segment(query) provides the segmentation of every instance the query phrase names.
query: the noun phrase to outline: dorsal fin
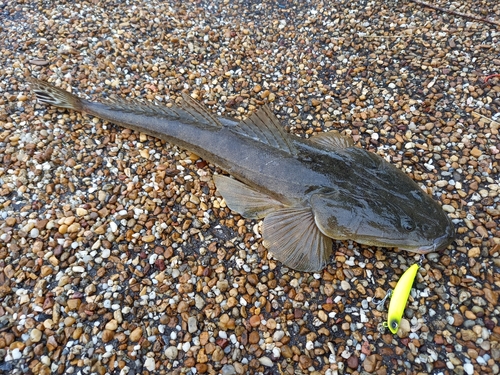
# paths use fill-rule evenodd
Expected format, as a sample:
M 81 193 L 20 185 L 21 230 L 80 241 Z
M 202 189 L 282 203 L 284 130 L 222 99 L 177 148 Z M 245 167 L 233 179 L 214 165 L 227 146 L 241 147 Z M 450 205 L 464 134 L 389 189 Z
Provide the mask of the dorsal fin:
M 354 146 L 354 142 L 352 138 L 343 135 L 336 131 L 327 132 L 321 133 L 315 135 L 309 139 L 311 142 L 316 144 L 327 150 L 337 151 L 341 149 L 349 148 Z
M 119 98 L 113 98 L 106 101 L 111 105 L 110 109 L 118 109 L 122 111 L 154 117 L 161 117 L 176 121 L 186 122 L 205 127 L 222 127 L 221 122 L 202 105 L 186 94 L 182 94 L 182 101 L 180 105 L 173 104 L 169 107 L 151 102 L 135 100 L 126 100 Z
M 297 151 L 293 144 L 289 135 L 285 131 L 275 115 L 268 106 L 264 106 L 247 118 L 239 123 L 234 129 L 239 134 L 243 135 L 255 140 L 289 153 L 293 155 L 297 155 Z

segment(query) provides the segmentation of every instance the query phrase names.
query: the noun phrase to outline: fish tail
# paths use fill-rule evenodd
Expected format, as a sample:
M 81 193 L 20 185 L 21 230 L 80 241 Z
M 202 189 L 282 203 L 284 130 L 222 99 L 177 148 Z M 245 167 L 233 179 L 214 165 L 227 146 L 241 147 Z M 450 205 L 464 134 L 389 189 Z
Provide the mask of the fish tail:
M 26 79 L 29 83 L 33 92 L 34 92 L 39 103 L 47 105 L 51 105 L 62 108 L 66 108 L 78 111 L 82 111 L 84 102 L 84 100 L 62 89 L 55 87 L 48 83 L 32 77 L 26 77 Z

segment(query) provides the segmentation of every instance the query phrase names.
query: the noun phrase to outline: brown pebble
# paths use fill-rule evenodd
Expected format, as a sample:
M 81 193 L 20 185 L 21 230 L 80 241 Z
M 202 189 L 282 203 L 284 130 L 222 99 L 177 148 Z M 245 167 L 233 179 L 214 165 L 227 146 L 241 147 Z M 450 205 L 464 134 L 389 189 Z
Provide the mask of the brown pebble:
M 477 340 L 477 335 L 474 331 L 470 330 L 462 330 L 461 332 L 461 336 L 462 340 L 467 341 L 473 341 Z
M 196 361 L 194 357 L 189 357 L 185 359 L 184 365 L 187 367 L 194 367 L 196 363 Z
M 484 291 L 484 295 L 487 301 L 496 307 L 498 303 L 499 296 L 499 292 L 498 291 L 494 291 L 488 288 L 484 288 L 483 291 Z
M 249 343 L 252 344 L 257 344 L 259 342 L 260 338 L 259 332 L 257 331 L 252 331 L 249 336 Z
M 369 373 L 373 373 L 374 372 L 380 367 L 382 358 L 379 354 L 373 354 L 371 355 L 366 357 L 364 361 L 363 362 L 363 369 Z
M 114 319 L 113 319 L 106 323 L 105 328 L 107 330 L 115 331 L 118 327 L 118 324 L 116 320 Z
M 72 337 L 74 340 L 78 340 L 81 336 L 83 332 L 83 328 L 81 327 L 77 327 L 74 332 L 73 331 Z
M 388 347 L 383 347 L 379 349 L 378 354 L 382 355 L 383 356 L 390 356 L 394 355 L 394 350 L 392 348 Z
M 305 370 L 305 369 L 309 368 L 312 364 L 312 360 L 309 356 L 302 354 L 304 355 L 300 355 L 299 360 L 299 364 L 301 368 Z
M 142 337 L 143 331 L 141 327 L 137 327 L 131 332 L 129 337 L 130 341 L 135 342 L 140 341 L 138 340 Z
M 261 320 L 260 316 L 256 315 L 254 315 L 250 317 L 249 322 L 252 327 L 258 327 L 260 324 Z
M 69 299 L 67 302 L 67 306 L 69 310 L 76 310 L 80 307 L 81 303 L 81 300 L 79 299 Z
M 250 273 L 252 274 L 247 275 L 247 280 L 250 285 L 255 286 L 258 284 L 259 280 L 258 276 L 256 274 Z
M 155 240 L 155 236 L 153 235 L 147 235 L 142 237 L 142 240 L 147 243 L 153 242 Z
M 217 362 L 221 361 L 224 357 L 224 352 L 222 348 L 217 346 L 212 354 L 212 359 Z
M 6 265 L 3 271 L 7 279 L 11 279 L 14 275 L 15 273 L 13 268 L 11 264 L 7 264 L 9 265 Z
M 205 349 L 203 348 L 201 348 L 197 355 L 197 362 L 202 364 L 208 362 L 208 357 L 205 352 Z
M 55 350 L 58 346 L 58 344 L 54 336 L 52 335 L 53 336 L 49 336 L 46 343 L 46 346 L 49 351 L 50 352 Z
M 281 354 L 284 358 L 288 359 L 293 357 L 293 352 L 289 346 L 287 345 L 283 345 L 281 348 Z
M 359 359 L 356 355 L 352 355 L 348 358 L 347 363 L 348 367 L 352 369 L 357 369 L 359 365 Z
M 66 317 L 64 320 L 64 325 L 67 327 L 71 327 L 75 322 L 77 320 L 73 317 Z
M 199 340 L 200 338 L 200 343 L 202 346 L 206 345 L 209 339 L 209 333 L 205 331 L 203 331 L 200 335 Z
M 311 99 L 311 105 L 314 107 L 316 107 L 320 105 L 321 103 L 322 102 L 316 99 Z
M 198 373 L 203 374 L 207 372 L 208 370 L 208 365 L 205 363 L 197 363 L 195 367 L 196 367 Z
M 476 147 L 474 147 L 470 152 L 472 156 L 476 157 L 477 158 L 481 156 L 482 155 L 482 151 L 480 150 Z
M 434 342 L 439 345 L 445 344 L 444 343 L 444 339 L 442 335 L 435 335 L 434 338 Z
M 109 342 L 114 339 L 115 334 L 114 331 L 113 331 L 106 329 L 105 329 L 102 334 L 102 341 L 105 343 Z
M 9 217 L 5 219 L 7 226 L 12 227 L 16 224 L 16 219 L 12 217 Z
M 468 310 L 464 312 L 466 313 L 464 314 L 466 318 L 471 320 L 475 320 L 477 317 L 472 311 Z

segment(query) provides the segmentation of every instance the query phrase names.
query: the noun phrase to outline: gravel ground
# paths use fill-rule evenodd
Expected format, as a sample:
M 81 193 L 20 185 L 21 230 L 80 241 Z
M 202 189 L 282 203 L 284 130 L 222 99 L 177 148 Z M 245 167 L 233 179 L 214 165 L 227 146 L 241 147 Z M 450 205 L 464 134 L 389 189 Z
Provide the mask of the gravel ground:
M 483 78 L 500 72 L 500 26 L 436 10 L 408 1 L 229 1 L 194 1 L 189 5 L 171 1 L 19 1 L 0 1 L 0 373 L 19 374 L 381 374 L 499 374 L 500 355 L 500 228 L 499 167 L 500 77 Z M 211 175 L 217 169 L 188 152 L 168 144 L 77 113 L 38 106 L 22 78 L 30 73 L 94 100 L 113 95 L 168 101 L 188 92 L 219 115 L 244 116 L 268 102 L 290 132 L 305 137 L 322 130 L 336 129 L 352 136 L 357 144 L 387 157 L 441 201 L 457 227 L 458 239 L 446 251 L 428 255 L 418 276 L 398 336 L 383 328 L 387 308 L 378 311 L 374 302 L 392 288 L 404 270 L 419 258 L 407 252 L 366 247 L 350 242 L 337 242 L 329 266 L 320 274 L 297 273 L 275 261 L 262 245 L 258 223 L 232 213 L 215 191 Z M 500 23 L 500 8 L 495 0 L 441 0 L 433 4 Z

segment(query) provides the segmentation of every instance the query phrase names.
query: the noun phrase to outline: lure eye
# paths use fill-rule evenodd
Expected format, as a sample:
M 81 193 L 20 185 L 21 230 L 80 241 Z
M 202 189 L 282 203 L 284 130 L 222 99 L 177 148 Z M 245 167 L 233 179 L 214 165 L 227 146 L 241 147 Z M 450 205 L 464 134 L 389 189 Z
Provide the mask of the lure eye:
M 411 219 L 407 218 L 403 218 L 401 221 L 401 226 L 405 231 L 410 232 L 414 231 L 415 229 L 415 225 L 413 221 Z
M 398 328 L 398 323 L 395 321 L 391 321 L 390 324 L 392 329 L 394 330 Z

